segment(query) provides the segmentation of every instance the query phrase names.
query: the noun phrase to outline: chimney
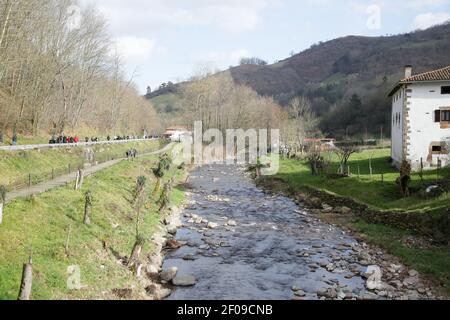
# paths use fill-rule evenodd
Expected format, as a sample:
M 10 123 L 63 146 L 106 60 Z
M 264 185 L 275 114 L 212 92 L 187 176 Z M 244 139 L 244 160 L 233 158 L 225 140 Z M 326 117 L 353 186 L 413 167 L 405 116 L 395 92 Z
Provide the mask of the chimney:
M 412 75 L 413 67 L 411 65 L 407 65 L 406 67 L 405 65 L 405 79 L 412 77 Z

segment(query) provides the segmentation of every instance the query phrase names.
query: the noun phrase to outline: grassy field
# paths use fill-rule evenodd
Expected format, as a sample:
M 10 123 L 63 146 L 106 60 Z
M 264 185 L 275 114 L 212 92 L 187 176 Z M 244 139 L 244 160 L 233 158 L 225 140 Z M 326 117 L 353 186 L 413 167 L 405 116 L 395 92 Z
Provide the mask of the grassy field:
M 399 174 L 389 163 L 390 151 L 386 149 L 382 150 L 366 150 L 351 157 L 349 164 L 352 173 L 352 177 L 337 179 L 327 179 L 326 177 L 312 176 L 308 163 L 296 160 L 281 160 L 280 171 L 275 177 L 284 181 L 295 190 L 302 191 L 307 187 L 350 198 L 378 210 L 413 212 L 430 212 L 438 214 L 450 206 L 450 193 L 445 194 L 440 197 L 428 200 L 421 197 L 416 193 L 407 198 L 401 197 L 398 186 L 395 182 Z M 350 217 L 340 217 L 339 219 L 333 218 L 329 221 L 344 225 L 363 235 L 366 240 L 379 246 L 398 257 L 406 264 L 417 270 L 434 282 L 444 295 L 450 296 L 450 251 L 447 245 L 431 245 L 425 246 L 417 244 L 406 245 L 404 239 L 416 235 L 412 232 L 384 225 L 371 224 L 359 219 L 355 220 Z M 429 184 L 443 178 L 450 178 L 450 168 L 440 170 L 439 176 L 436 171 L 428 171 L 423 174 L 424 183 L 415 172 L 412 177 L 411 187 L 416 190 L 423 184 Z M 330 172 L 336 173 L 339 166 L 337 159 L 332 155 Z M 370 176 L 369 159 L 372 159 L 373 176 Z M 323 215 L 325 220 L 331 218 Z M 360 173 L 358 177 L 358 166 Z
M 28 183 L 29 174 L 31 174 L 33 184 L 51 178 L 53 169 L 56 175 L 68 173 L 69 165 L 72 171 L 85 162 L 85 152 L 87 148 L 60 148 L 52 149 L 8 152 L 0 151 L 0 185 L 23 184 Z M 125 152 L 131 148 L 135 148 L 140 152 L 146 152 L 160 148 L 162 142 L 156 141 L 145 141 L 141 142 L 131 142 L 122 144 L 100 145 L 88 148 L 96 153 L 95 160 L 100 162 L 114 157 L 116 158 L 125 156 Z
M 151 196 L 155 181 L 150 169 L 155 166 L 156 157 L 148 157 L 134 161 L 125 161 L 87 178 L 82 191 L 75 191 L 70 187 L 56 189 L 33 198 L 14 201 L 5 208 L 4 222 L 0 227 L 0 299 L 17 299 L 23 263 L 27 261 L 31 249 L 33 253 L 33 265 L 34 271 L 32 299 L 92 299 L 111 298 L 111 289 L 139 287 L 139 283 L 130 271 L 119 264 L 112 251 L 116 252 L 121 256 L 129 256 L 135 240 L 135 214 L 130 205 L 131 192 L 139 175 L 144 175 L 148 177 L 147 202 L 140 230 L 148 240 L 161 220 L 161 216 L 157 212 L 156 199 Z M 83 289 L 76 291 L 68 291 L 66 284 L 68 275 L 67 268 L 73 265 L 80 266 Z M 92 190 L 94 201 L 92 213 L 92 224 L 88 226 L 83 225 L 84 195 L 85 190 Z M 185 172 L 174 168 L 164 179 L 175 178 L 175 181 L 184 181 Z M 183 199 L 183 190 L 175 187 L 171 199 L 173 204 L 180 204 Z M 68 255 L 64 252 L 69 229 L 71 229 Z M 142 255 L 151 250 L 151 245 L 147 244 Z M 112 250 L 104 249 L 105 242 Z
M 444 195 L 438 198 L 429 200 L 420 197 L 416 194 L 407 198 L 403 198 L 400 193 L 396 180 L 399 176 L 398 171 L 391 167 L 389 162 L 390 152 L 389 148 L 380 150 L 367 150 L 356 154 L 351 157 L 349 164 L 352 175 L 351 177 L 339 179 L 328 179 L 324 176 L 312 176 L 309 166 L 306 162 L 295 160 L 282 160 L 280 171 L 276 177 L 286 181 L 290 186 L 300 189 L 305 186 L 333 193 L 338 195 L 352 198 L 357 201 L 364 203 L 376 209 L 386 210 L 429 211 L 438 211 L 449 206 L 450 200 L 450 194 Z M 423 178 L 425 183 L 432 183 L 438 179 L 450 177 L 450 168 L 445 168 L 440 171 L 439 175 L 434 171 L 425 171 Z M 418 188 L 422 183 L 419 176 L 416 172 L 412 177 L 411 188 Z M 336 173 L 339 166 L 338 160 L 330 154 L 331 164 L 330 172 Z M 369 159 L 371 159 L 373 172 L 371 177 L 369 166 Z M 358 168 L 360 173 L 358 178 Z

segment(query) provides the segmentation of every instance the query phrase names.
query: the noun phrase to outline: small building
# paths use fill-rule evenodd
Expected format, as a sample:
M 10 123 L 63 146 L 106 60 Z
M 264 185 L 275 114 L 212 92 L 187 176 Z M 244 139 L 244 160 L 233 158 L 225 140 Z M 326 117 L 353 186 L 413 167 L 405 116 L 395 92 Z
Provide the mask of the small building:
M 450 143 L 450 66 L 444 68 L 415 75 L 411 66 L 405 66 L 405 78 L 400 80 L 388 95 L 392 98 L 392 116 L 391 120 L 392 130 L 392 143 L 391 156 L 395 165 L 399 167 L 404 160 L 408 161 L 415 170 L 419 169 L 422 164 L 424 168 L 432 168 L 439 165 L 444 166 L 450 165 L 449 149 Z
M 335 149 L 335 146 L 336 140 L 331 138 L 306 138 L 304 141 L 305 143 L 309 148 L 314 147 L 316 150 L 325 152 L 328 151 Z
M 183 136 L 192 136 L 192 131 L 186 126 L 173 126 L 168 128 L 167 128 L 163 136 L 167 139 L 169 139 L 175 142 L 180 142 Z

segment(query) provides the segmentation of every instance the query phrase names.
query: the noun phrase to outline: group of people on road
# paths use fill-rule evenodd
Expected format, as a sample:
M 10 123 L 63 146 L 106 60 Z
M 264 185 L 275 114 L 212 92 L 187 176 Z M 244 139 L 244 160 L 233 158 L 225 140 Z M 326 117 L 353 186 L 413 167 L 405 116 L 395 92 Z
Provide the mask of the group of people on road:
M 74 143 L 78 143 L 79 141 L 79 137 L 77 136 L 57 136 L 59 137 L 51 136 L 53 137 L 49 140 L 49 144 L 59 144 Z
M 49 141 L 49 144 L 57 144 L 76 143 L 80 142 L 80 138 L 77 136 L 62 136 L 62 135 L 57 137 L 53 136 L 52 137 Z M 153 136 L 146 136 L 140 137 L 132 135 L 122 136 L 115 136 L 111 137 L 109 134 L 106 138 L 106 141 L 110 142 L 111 141 L 124 141 L 128 140 L 147 139 L 152 139 L 157 138 L 159 137 Z M 85 137 L 84 142 L 88 143 L 91 142 L 97 142 L 102 141 L 97 137 Z

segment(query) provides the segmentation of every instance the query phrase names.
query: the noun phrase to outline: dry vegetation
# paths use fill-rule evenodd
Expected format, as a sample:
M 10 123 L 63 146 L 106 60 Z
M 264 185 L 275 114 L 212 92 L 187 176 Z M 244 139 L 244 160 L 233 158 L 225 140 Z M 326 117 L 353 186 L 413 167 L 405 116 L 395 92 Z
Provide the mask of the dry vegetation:
M 53 134 L 61 134 L 65 132 L 78 132 L 79 128 L 89 128 L 95 132 L 110 133 L 140 133 L 145 129 L 152 132 L 157 126 L 155 113 L 149 102 L 140 97 L 131 79 L 126 79 L 123 71 L 121 58 L 110 39 L 105 22 L 93 6 L 80 7 L 77 0 L 0 0 L 0 132 L 15 132 L 35 135 L 43 131 Z

